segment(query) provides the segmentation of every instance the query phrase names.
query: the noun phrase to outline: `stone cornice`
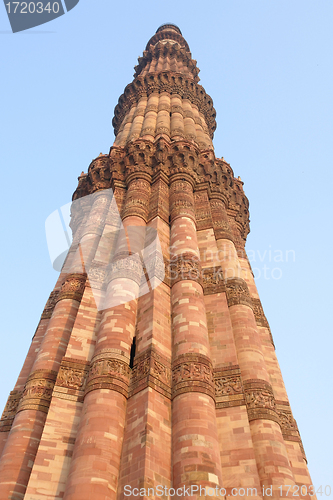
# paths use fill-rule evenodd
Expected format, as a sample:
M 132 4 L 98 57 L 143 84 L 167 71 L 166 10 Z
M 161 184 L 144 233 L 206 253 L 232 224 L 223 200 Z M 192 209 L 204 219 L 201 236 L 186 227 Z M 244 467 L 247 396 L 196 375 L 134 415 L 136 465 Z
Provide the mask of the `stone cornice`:
M 160 137 L 154 142 L 144 139 L 138 139 L 128 144 L 124 147 L 112 147 L 108 155 L 101 155 L 92 161 L 88 170 L 88 174 L 79 176 L 79 185 L 73 196 L 73 200 L 77 200 L 87 195 L 103 189 L 109 189 L 116 182 L 125 187 L 129 179 L 136 176 L 140 177 L 155 178 L 161 174 L 166 183 L 170 183 L 171 178 L 177 174 L 191 177 L 194 191 L 206 191 L 210 200 L 221 200 L 224 204 L 230 217 L 234 219 L 244 242 L 249 232 L 249 202 L 243 191 L 243 183 L 234 177 L 233 171 L 229 164 L 222 159 L 215 158 L 214 152 L 210 150 L 200 151 L 194 143 L 184 140 L 170 142 Z

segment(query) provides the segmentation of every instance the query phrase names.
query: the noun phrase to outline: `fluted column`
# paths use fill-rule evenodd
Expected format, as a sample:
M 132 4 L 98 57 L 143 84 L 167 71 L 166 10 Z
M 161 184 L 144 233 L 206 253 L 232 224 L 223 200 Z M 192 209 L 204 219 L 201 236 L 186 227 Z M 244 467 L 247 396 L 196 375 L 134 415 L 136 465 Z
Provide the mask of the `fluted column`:
M 296 484 L 301 488 L 300 493 L 302 497 L 309 499 L 310 495 L 306 493 L 311 491 L 312 481 L 307 467 L 307 463 L 297 424 L 293 416 L 277 357 L 273 340 L 269 325 L 264 313 L 255 282 L 245 251 L 239 259 L 242 267 L 242 273 L 244 278 L 248 285 L 251 296 L 257 328 L 261 341 L 264 358 L 275 398 L 276 408 L 278 415 L 286 448 Z
M 138 174 L 128 179 L 128 188 L 123 218 L 125 233 L 120 234 L 115 257 L 110 269 L 109 280 L 106 295 L 105 309 L 102 313 L 100 326 L 97 336 L 96 345 L 87 382 L 86 391 L 80 422 L 64 497 L 65 500 L 74 500 L 91 496 L 95 500 L 103 500 L 116 498 L 127 401 L 130 372 L 129 364 L 132 340 L 135 333 L 137 302 L 142 275 L 141 261 L 135 252 L 144 245 L 140 238 L 144 237 L 144 231 L 138 231 L 136 240 L 131 248 L 132 255 L 128 257 L 128 246 L 126 230 L 128 226 L 144 227 L 148 208 L 141 202 L 140 193 L 142 187 L 149 197 L 150 182 Z
M 25 387 L 11 431 L 4 448 L 0 463 L 0 498 L 15 500 L 23 499 L 42 433 L 51 398 L 54 385 L 62 358 L 65 352 L 71 331 L 83 292 L 86 276 L 81 274 L 68 275 L 59 293 L 55 307 L 37 357 Z
M 173 409 L 172 413 L 173 431 L 173 488 L 192 485 L 209 487 L 214 489 L 218 486 L 222 487 L 221 471 L 215 410 L 212 362 L 211 361 L 202 286 L 200 280 L 200 264 L 194 217 L 194 205 L 192 179 L 186 174 L 175 175 L 171 178 L 170 193 L 171 218 L 172 290 L 171 298 L 172 310 L 173 345 Z M 195 499 L 200 498 L 199 493 L 189 497 Z
M 287 495 L 287 489 L 284 485 L 294 485 L 295 481 L 292 472 L 282 434 L 274 396 L 263 354 L 261 342 L 256 325 L 250 294 L 246 283 L 242 276 L 241 266 L 238 258 L 236 249 L 232 241 L 222 237 L 233 233 L 228 226 L 222 204 L 215 204 L 214 208 L 216 220 L 219 219 L 224 222 L 223 229 L 219 235 L 218 246 L 221 257 L 221 265 L 226 281 L 226 289 L 227 299 L 241 375 L 254 449 L 261 486 L 272 486 L 272 497 L 277 499 Z

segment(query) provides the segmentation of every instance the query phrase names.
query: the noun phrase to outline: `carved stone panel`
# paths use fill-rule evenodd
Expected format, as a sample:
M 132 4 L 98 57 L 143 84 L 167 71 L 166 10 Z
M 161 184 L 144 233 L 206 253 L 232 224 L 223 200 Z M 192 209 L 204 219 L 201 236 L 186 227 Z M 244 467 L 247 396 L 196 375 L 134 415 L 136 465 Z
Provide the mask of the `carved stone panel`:
M 129 359 L 122 354 L 118 354 L 115 350 L 109 349 L 105 349 L 93 358 L 89 372 L 85 392 L 85 394 L 97 389 L 108 389 L 116 391 L 122 394 L 126 397 L 128 396 L 128 389 L 131 370 L 129 366 Z
M 20 400 L 22 396 L 22 391 L 17 391 L 15 390 L 10 393 L 0 421 L 0 432 L 6 432 L 10 431 L 13 422 L 17 411 Z
M 42 321 L 44 319 L 50 319 L 52 315 L 55 305 L 56 304 L 59 292 L 59 290 L 54 290 L 56 291 L 52 291 L 46 304 L 42 314 L 41 317 Z
M 252 308 L 252 302 L 247 284 L 243 279 L 237 278 L 231 278 L 226 281 L 226 287 L 228 306 L 230 307 L 234 305 L 243 304 L 241 305 L 246 305 Z
M 245 399 L 244 392 L 241 380 L 240 370 L 238 365 L 221 368 L 214 369 L 215 398 L 216 400 L 216 408 L 224 408 L 228 407 L 245 405 Z
M 147 387 L 152 387 L 158 392 L 171 399 L 171 366 L 167 359 L 162 356 L 155 348 L 151 347 L 143 353 L 135 357 L 134 366 L 133 365 L 130 386 L 130 390 L 129 395 L 131 396 L 139 392 Z
M 180 355 L 173 363 L 172 366 L 172 397 L 174 398 L 180 394 L 188 392 L 201 392 L 215 398 L 213 368 L 210 359 L 203 355 L 192 353 Z
M 55 302 L 59 302 L 60 300 L 67 299 L 77 300 L 79 303 L 81 300 L 84 292 L 87 274 L 83 273 L 75 273 L 73 274 L 69 274 L 66 278 L 61 288 L 58 296 Z
M 246 403 L 249 421 L 260 419 L 272 420 L 280 424 L 280 422 L 277 411 L 273 390 L 270 384 L 265 381 L 258 379 L 248 380 L 243 382 Z
M 173 258 L 171 257 L 169 264 L 170 277 L 172 285 L 179 281 L 186 280 L 192 280 L 202 284 L 201 271 L 201 265 L 200 261 L 197 256 L 191 253 L 185 253 L 178 255 Z
M 218 266 L 206 268 L 202 268 L 202 279 L 203 285 L 204 295 L 214 294 L 226 291 L 222 268 Z
M 64 399 L 70 399 L 79 401 L 83 400 L 84 391 L 90 363 L 82 360 L 78 360 L 70 358 L 63 358 L 53 392 L 54 396 Z
M 49 408 L 55 383 L 57 376 L 57 372 L 50 370 L 35 370 L 29 377 L 25 385 L 20 403 L 19 404 L 18 411 L 28 410 L 38 410 L 47 413 Z
M 260 299 L 254 298 L 252 298 L 253 309 L 256 321 L 257 322 L 258 326 L 262 326 L 268 328 L 269 326 L 268 322 L 264 313 Z

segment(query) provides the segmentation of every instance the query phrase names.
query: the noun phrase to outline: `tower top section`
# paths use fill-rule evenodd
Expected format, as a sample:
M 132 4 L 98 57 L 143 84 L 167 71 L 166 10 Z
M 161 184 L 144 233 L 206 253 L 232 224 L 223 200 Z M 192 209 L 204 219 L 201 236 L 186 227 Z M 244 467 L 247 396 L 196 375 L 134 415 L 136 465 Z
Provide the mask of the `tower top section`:
M 172 23 L 166 23 L 162 25 L 157 29 L 156 33 L 163 31 L 167 31 L 171 30 L 175 31 L 181 35 L 182 35 L 181 31 L 178 26 Z
M 199 69 L 196 61 L 192 57 L 189 47 L 178 26 L 168 23 L 160 26 L 148 42 L 142 56 L 138 58 L 138 64 L 135 68 L 134 81 L 125 87 L 124 94 L 120 97 L 114 113 L 113 124 L 116 137 L 115 146 L 124 146 L 128 143 L 141 137 L 153 141 L 161 135 L 169 141 L 186 139 L 195 143 L 199 149 L 213 149 L 212 139 L 216 126 L 216 114 L 211 97 L 207 95 L 204 88 L 199 83 Z

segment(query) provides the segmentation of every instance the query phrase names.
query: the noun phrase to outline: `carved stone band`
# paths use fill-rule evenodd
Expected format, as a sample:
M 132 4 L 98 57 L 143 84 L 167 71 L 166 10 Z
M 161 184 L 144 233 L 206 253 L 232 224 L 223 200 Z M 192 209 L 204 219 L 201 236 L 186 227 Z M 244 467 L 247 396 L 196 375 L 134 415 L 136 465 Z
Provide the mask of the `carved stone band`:
M 269 325 L 264 313 L 260 299 L 254 298 L 252 298 L 253 309 L 257 325 L 262 326 L 267 328 L 270 326 Z
M 148 387 L 150 387 L 170 399 L 171 397 L 171 366 L 167 359 L 162 356 L 157 350 L 151 347 L 143 353 L 135 357 L 134 365 L 132 371 L 129 396 L 131 396 L 139 392 Z
M 57 372 L 50 370 L 35 370 L 29 377 L 25 385 L 20 403 L 17 411 L 30 410 L 38 410 L 47 413 L 50 405 L 54 386 L 57 376 Z
M 296 421 L 293 417 L 289 402 L 285 401 L 280 401 L 276 400 L 276 407 L 279 418 L 282 431 L 283 438 L 287 441 L 293 441 L 299 443 L 303 458 L 307 462 L 306 456 Z
M 59 290 L 54 290 L 56 291 L 52 291 L 46 304 L 42 314 L 41 317 L 42 321 L 44 319 L 50 319 L 52 315 L 55 305 L 57 301 L 58 293 L 59 295 Z
M 201 269 L 201 265 L 200 261 L 196 255 L 191 253 L 184 253 L 174 257 L 169 261 L 169 275 L 171 280 L 171 284 L 173 285 L 178 282 L 184 280 L 192 280 L 197 282 L 202 285 Z
M 234 305 L 240 305 L 238 304 L 246 305 L 252 308 L 252 302 L 247 284 L 243 279 L 237 278 L 231 278 L 226 281 L 226 289 L 228 305 L 230 307 Z
M 13 422 L 15 417 L 20 400 L 22 396 L 22 391 L 17 391 L 15 390 L 10 393 L 0 421 L 0 432 L 6 432 L 10 431 Z
M 120 258 L 111 264 L 107 271 L 106 280 L 108 283 L 113 280 L 117 278 L 125 278 L 133 281 L 140 285 L 143 276 L 143 272 L 142 263 L 139 254 L 135 254 L 133 255 L 128 255 L 124 258 Z
M 211 267 L 202 269 L 202 273 L 203 285 L 204 295 L 213 294 L 223 292 L 226 290 L 224 281 L 222 268 L 218 266 Z
M 269 325 L 269 324 L 264 313 L 260 299 L 254 298 L 252 297 L 253 310 L 257 325 L 263 327 L 267 328 L 268 330 L 270 340 L 274 347 L 275 349 L 275 347 L 271 331 Z
M 74 274 L 69 274 L 66 278 L 61 288 L 58 296 L 56 300 L 56 303 L 64 299 L 69 299 L 76 300 L 80 302 L 82 298 L 84 292 L 87 275 L 84 273 L 76 273 Z
M 109 389 L 121 393 L 127 398 L 131 370 L 129 366 L 129 359 L 122 354 L 119 354 L 115 352 L 108 352 L 105 350 L 95 356 L 91 363 L 86 386 L 85 395 L 94 390 L 99 389 Z
M 276 404 L 272 388 L 270 384 L 263 380 L 257 379 L 249 380 L 243 382 L 246 403 L 249 421 L 260 419 L 271 420 L 280 424 L 279 417 L 276 408 Z
M 172 381 L 173 385 L 172 390 L 172 398 L 184 393 L 191 392 L 200 392 L 208 395 L 215 399 L 213 369 L 210 359 L 206 356 L 194 353 L 188 353 L 180 356 L 172 363 Z
M 82 402 L 83 400 L 85 386 L 90 364 L 89 362 L 68 358 L 63 358 L 61 364 L 54 389 L 53 395 L 61 399 L 70 399 Z
M 218 368 L 214 370 L 215 397 L 216 401 L 216 408 L 222 408 L 245 405 L 245 399 L 244 392 L 241 380 L 240 370 L 238 365 L 233 365 L 233 366 L 222 368 Z

